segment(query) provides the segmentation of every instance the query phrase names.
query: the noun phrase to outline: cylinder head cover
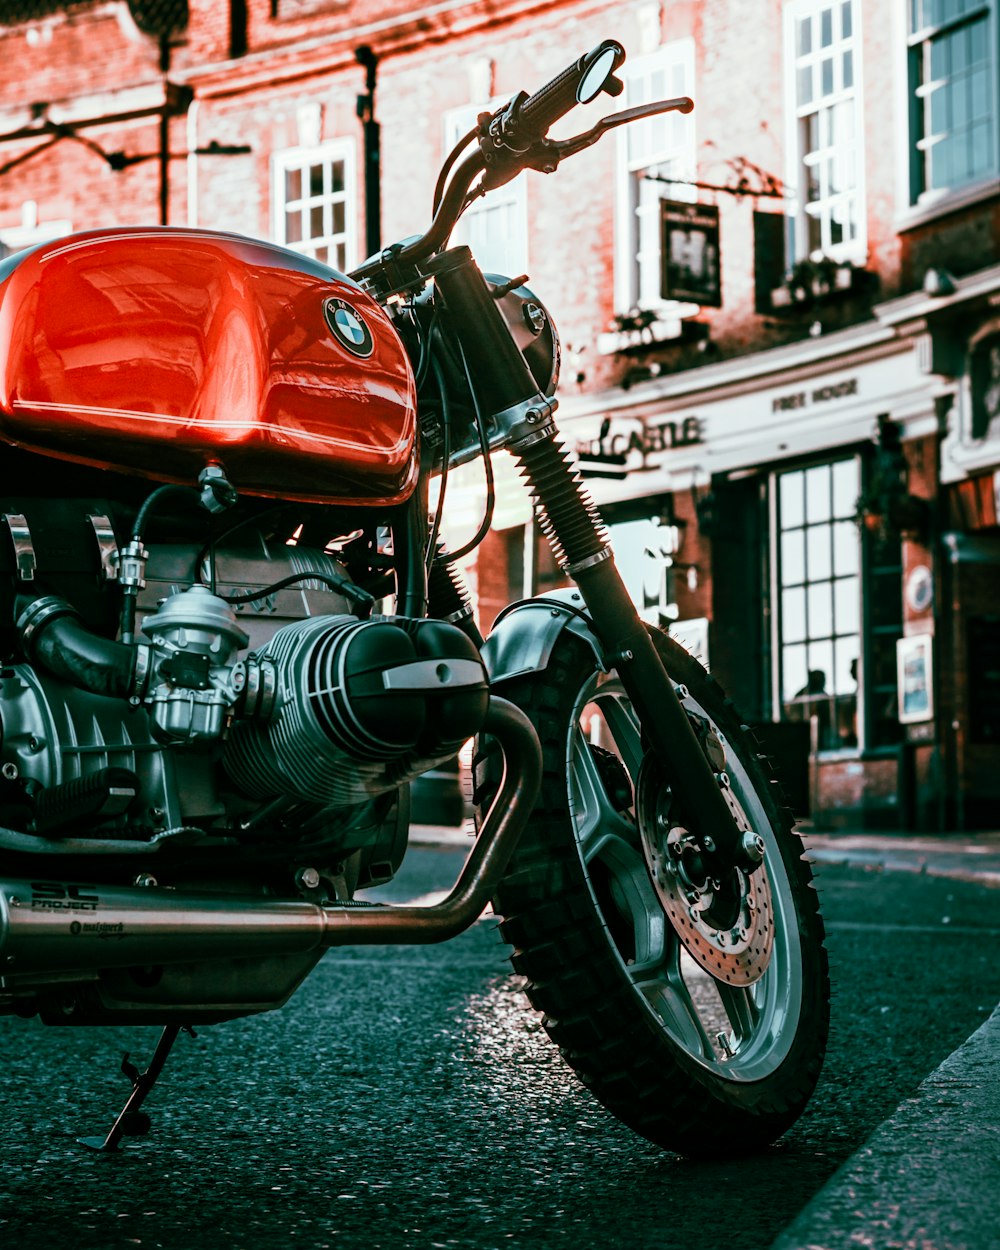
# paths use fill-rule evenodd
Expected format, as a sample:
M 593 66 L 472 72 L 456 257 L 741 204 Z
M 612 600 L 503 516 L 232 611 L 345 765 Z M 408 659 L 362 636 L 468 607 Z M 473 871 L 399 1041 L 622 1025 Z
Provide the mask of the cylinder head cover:
M 325 804 L 359 801 L 392 788 L 406 779 L 409 762 L 420 761 L 420 770 L 449 757 L 481 727 L 488 705 L 488 678 L 476 647 L 459 629 L 439 621 L 379 618 L 361 622 L 350 616 L 313 618 L 281 628 L 255 658 L 272 662 L 277 675 L 278 693 L 274 713 L 264 722 L 249 720 L 235 724 L 227 742 L 223 763 L 233 781 L 248 794 L 262 798 L 285 792 Z

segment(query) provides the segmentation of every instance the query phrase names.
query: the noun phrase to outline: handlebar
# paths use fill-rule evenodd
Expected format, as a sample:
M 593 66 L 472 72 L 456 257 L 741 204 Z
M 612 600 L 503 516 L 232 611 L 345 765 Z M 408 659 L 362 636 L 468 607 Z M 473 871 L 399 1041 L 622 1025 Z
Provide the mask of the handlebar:
M 689 112 L 694 104 L 686 97 L 640 106 L 603 119 L 589 131 L 570 140 L 551 142 L 545 137 L 549 127 L 572 110 L 576 103 L 588 103 L 603 91 L 612 96 L 620 95 L 625 85 L 614 75 L 625 59 L 625 50 L 616 40 L 605 40 L 530 96 L 521 91 L 494 115 L 484 114 L 479 118 L 478 149 L 466 157 L 451 175 L 426 233 L 403 241 L 364 261 L 349 276 L 385 294 L 406 289 L 420 280 L 419 266 L 443 247 L 463 210 L 476 198 L 529 167 L 552 173 L 561 159 L 592 145 L 607 129 L 665 111 Z M 474 130 L 455 149 L 444 166 L 443 175 L 467 143 L 477 136 Z
M 625 49 L 615 40 L 605 40 L 589 53 L 581 57 L 532 95 L 515 97 L 510 106 L 494 120 L 490 133 L 503 144 L 523 148 L 543 138 L 551 126 L 568 113 L 578 103 L 586 103 L 604 90 L 613 95 L 621 94 L 622 84 L 612 74 L 625 61 Z

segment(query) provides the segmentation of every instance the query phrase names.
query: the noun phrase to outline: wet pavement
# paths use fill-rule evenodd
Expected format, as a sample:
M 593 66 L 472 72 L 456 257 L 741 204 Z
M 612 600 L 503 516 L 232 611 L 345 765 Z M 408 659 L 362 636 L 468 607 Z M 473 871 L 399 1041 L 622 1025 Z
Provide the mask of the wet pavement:
M 731 1162 L 721 1140 L 718 1161 L 694 1164 L 651 1146 L 607 1115 L 570 1073 L 522 997 L 492 917 L 443 947 L 332 950 L 286 1008 L 267 1015 L 199 1030 L 196 1040 L 182 1037 L 147 1105 L 154 1119 L 152 1135 L 115 1158 L 85 1153 L 74 1138 L 108 1127 L 128 1088 L 117 1067 L 122 1049 L 147 1058 L 157 1035 L 150 1029 L 61 1030 L 0 1018 L 0 1245 L 47 1250 L 57 1236 L 79 1247 L 287 1247 L 397 1249 L 449 1246 L 479 1250 L 516 1246 L 730 1250 L 733 1246 L 766 1247 L 785 1234 L 780 1247 L 894 1244 L 865 1230 L 851 1203 L 816 1233 L 809 1201 L 834 1211 L 826 1184 L 837 1186 L 870 1140 L 928 1082 L 943 1105 L 954 1096 L 934 1085 L 936 1069 L 984 1023 L 1000 996 L 1000 893 L 978 883 L 848 861 L 817 844 L 817 874 L 827 920 L 836 995 L 828 1060 L 815 1098 L 803 1118 L 777 1145 L 756 1159 Z M 454 880 L 469 839 L 455 846 L 417 845 L 385 899 L 428 898 Z M 962 1197 L 939 1162 L 931 1210 L 943 1230 L 961 1213 Z M 860 1205 L 884 1220 L 878 1195 L 868 1194 Z M 897 1174 L 888 1163 L 875 1173 L 890 1180 Z M 929 1239 L 935 1250 L 963 1243 Z

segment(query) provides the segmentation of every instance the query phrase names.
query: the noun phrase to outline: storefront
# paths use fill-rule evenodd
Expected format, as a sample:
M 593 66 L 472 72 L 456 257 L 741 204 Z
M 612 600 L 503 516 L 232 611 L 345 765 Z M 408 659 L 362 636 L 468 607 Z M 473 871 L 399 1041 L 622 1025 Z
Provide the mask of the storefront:
M 613 391 L 563 398 L 559 414 L 562 439 L 576 451 L 588 487 L 606 519 L 622 574 L 645 619 L 665 627 L 709 665 L 775 760 L 795 810 L 822 828 L 926 828 L 995 826 L 1000 772 L 1000 319 L 989 297 L 967 279 L 957 284 L 953 304 L 919 295 L 880 306 L 877 319 L 853 328 Z M 500 458 L 495 525 L 477 572 L 480 609 L 485 625 L 506 601 L 560 585 L 563 577 L 533 529 L 525 491 Z M 451 494 L 453 517 L 479 509 L 475 487 Z M 989 286 L 1000 293 L 999 267 Z

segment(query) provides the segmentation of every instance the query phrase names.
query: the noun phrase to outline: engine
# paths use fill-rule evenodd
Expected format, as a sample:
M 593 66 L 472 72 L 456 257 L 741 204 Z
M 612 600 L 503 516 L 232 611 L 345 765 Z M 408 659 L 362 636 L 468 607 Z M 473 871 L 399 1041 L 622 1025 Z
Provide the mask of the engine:
M 38 838 L 128 843 L 175 838 L 181 845 L 222 836 L 278 841 L 321 831 L 350 851 L 372 824 L 373 803 L 380 812 L 407 781 L 450 757 L 481 726 L 488 704 L 487 677 L 476 647 L 462 631 L 444 622 L 362 614 L 354 600 L 336 588 L 347 580 L 337 557 L 317 549 L 270 544 L 257 534 L 251 547 L 222 550 L 213 565 L 213 587 L 196 578 L 203 549 L 196 543 L 151 544 L 136 613 L 136 645 L 129 646 L 93 626 L 94 611 L 81 613 L 67 595 L 31 593 L 53 579 L 25 578 L 22 558 L 14 606 L 18 650 L 0 674 L 0 824 L 29 850 Z M 40 563 L 25 516 L 7 524 Z M 106 517 L 91 525 L 98 538 Z

